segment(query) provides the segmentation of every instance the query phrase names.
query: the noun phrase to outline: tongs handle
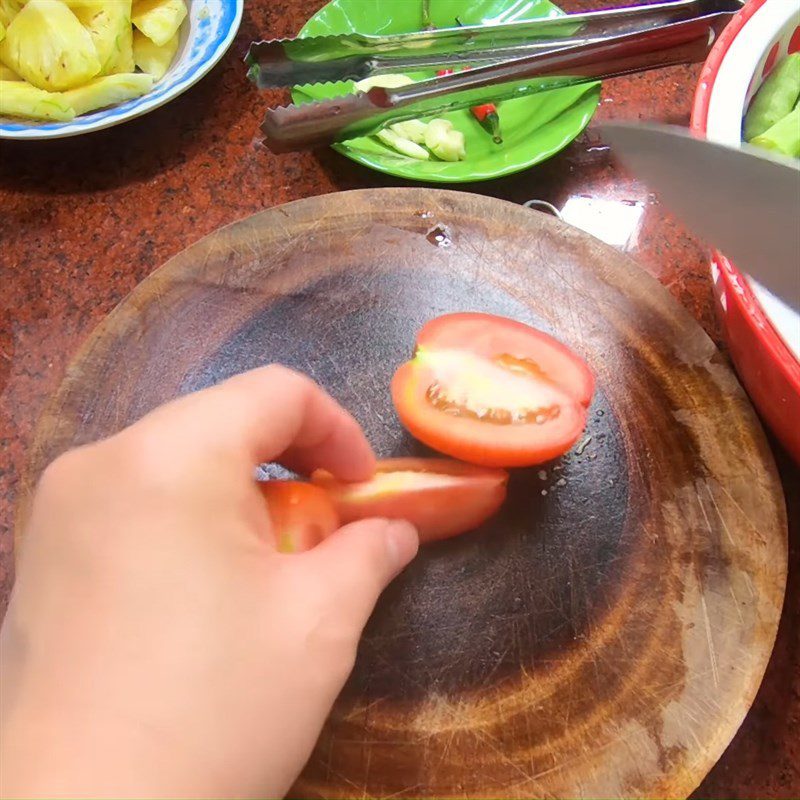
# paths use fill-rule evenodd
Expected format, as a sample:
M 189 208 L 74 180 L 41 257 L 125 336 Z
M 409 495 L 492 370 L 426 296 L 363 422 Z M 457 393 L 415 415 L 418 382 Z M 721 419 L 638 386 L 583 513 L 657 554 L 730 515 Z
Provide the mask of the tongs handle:
M 262 126 L 266 145 L 274 152 L 283 152 L 326 144 L 372 133 L 391 121 L 397 121 L 427 114 L 454 110 L 488 102 L 514 98 L 540 91 L 682 63 L 692 63 L 704 60 L 717 36 L 729 19 L 729 14 L 719 14 L 616 37 L 606 40 L 568 47 L 424 81 L 393 90 L 375 87 L 366 92 L 295 106 L 269 109 Z

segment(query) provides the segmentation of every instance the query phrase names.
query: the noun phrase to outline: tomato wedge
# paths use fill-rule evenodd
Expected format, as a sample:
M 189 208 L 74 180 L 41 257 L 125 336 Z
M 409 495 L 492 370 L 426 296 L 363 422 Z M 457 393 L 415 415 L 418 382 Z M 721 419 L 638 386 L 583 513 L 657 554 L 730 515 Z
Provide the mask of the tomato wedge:
M 345 483 L 337 480 L 327 472 L 319 470 L 312 475 L 312 483 L 328 492 L 343 523 L 373 517 L 408 520 L 417 527 L 422 543 L 451 537 L 475 528 L 496 512 L 505 499 L 508 474 L 503 470 L 482 468 L 445 459 L 398 458 L 379 461 L 375 476 L 367 482 Z
M 266 501 L 270 517 L 278 551 L 286 553 L 301 552 L 310 549 L 337 530 L 340 526 L 339 519 L 333 504 L 327 493 L 318 487 L 304 482 L 271 480 L 257 484 Z
M 442 316 L 424 325 L 418 336 L 414 358 L 397 369 L 392 381 L 392 397 L 401 422 L 418 439 L 442 453 L 475 464 L 492 467 L 515 467 L 539 464 L 564 454 L 576 441 L 585 427 L 586 413 L 594 391 L 594 378 L 586 363 L 564 345 L 543 332 L 513 320 L 481 313 L 461 313 Z

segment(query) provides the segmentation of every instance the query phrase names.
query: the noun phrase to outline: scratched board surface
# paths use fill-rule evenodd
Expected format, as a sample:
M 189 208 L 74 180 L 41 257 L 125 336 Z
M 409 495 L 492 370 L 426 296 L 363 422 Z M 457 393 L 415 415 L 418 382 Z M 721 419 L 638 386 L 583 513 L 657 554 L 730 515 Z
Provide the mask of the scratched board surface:
M 217 232 L 176 257 L 137 288 L 102 324 L 77 356 L 38 428 L 26 482 L 28 491 L 46 462 L 70 446 L 107 435 L 165 400 L 267 362 L 279 361 L 310 373 L 358 418 L 380 457 L 426 453 L 398 424 L 387 390 L 391 374 L 410 352 L 421 324 L 443 312 L 478 310 L 510 316 L 550 331 L 586 357 L 598 377 L 598 387 L 585 436 L 571 453 L 555 463 L 513 473 L 508 502 L 497 517 L 463 537 L 428 547 L 384 595 L 366 629 L 355 668 L 293 793 L 300 797 L 683 797 L 697 785 L 731 739 L 755 695 L 776 634 L 786 575 L 786 526 L 780 489 L 764 435 L 740 386 L 709 338 L 660 286 L 618 252 L 554 219 L 490 198 L 445 191 L 386 188 L 313 198 L 270 210 Z

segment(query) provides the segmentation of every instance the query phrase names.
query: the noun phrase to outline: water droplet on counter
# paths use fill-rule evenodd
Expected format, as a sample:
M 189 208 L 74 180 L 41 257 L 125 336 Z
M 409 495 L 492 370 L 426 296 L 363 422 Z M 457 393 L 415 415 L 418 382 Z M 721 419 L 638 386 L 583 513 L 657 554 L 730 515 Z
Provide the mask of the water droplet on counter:
M 546 489 L 542 489 L 544 490 L 541 490 L 541 495 L 543 496 L 547 496 L 548 492 Z
M 446 248 L 450 247 L 452 243 L 449 232 L 443 225 L 438 225 L 428 231 L 426 235 L 426 239 L 435 246 Z

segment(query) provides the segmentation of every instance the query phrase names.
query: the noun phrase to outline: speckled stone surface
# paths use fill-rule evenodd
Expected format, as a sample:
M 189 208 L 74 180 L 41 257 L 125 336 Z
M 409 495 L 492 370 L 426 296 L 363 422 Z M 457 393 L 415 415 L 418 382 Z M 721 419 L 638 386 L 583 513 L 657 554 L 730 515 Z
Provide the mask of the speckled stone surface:
M 258 127 L 264 106 L 281 95 L 260 95 L 245 79 L 241 59 L 252 38 L 293 33 L 321 3 L 302 0 L 249 0 L 242 28 L 229 54 L 202 82 L 168 106 L 118 128 L 70 140 L 37 143 L 0 142 L 0 601 L 4 610 L 13 580 L 12 528 L 17 484 L 36 419 L 79 343 L 131 288 L 172 255 L 216 228 L 270 206 L 316 194 L 401 182 L 360 167 L 330 151 L 273 156 L 259 145 Z M 551 161 L 513 177 L 462 188 L 520 202 L 536 198 L 554 203 L 572 223 L 596 233 L 599 219 L 610 242 L 626 250 L 663 283 L 719 343 L 704 246 L 673 219 L 643 185 L 618 170 L 592 126 L 583 136 Z M 790 523 L 790 573 L 785 609 L 776 647 L 756 702 L 736 738 L 694 796 L 698 798 L 800 798 L 800 472 L 776 446 L 787 495 Z M 677 68 L 607 82 L 597 119 L 651 119 L 686 125 L 698 66 Z M 586 9 L 598 3 L 562 0 L 565 10 Z

